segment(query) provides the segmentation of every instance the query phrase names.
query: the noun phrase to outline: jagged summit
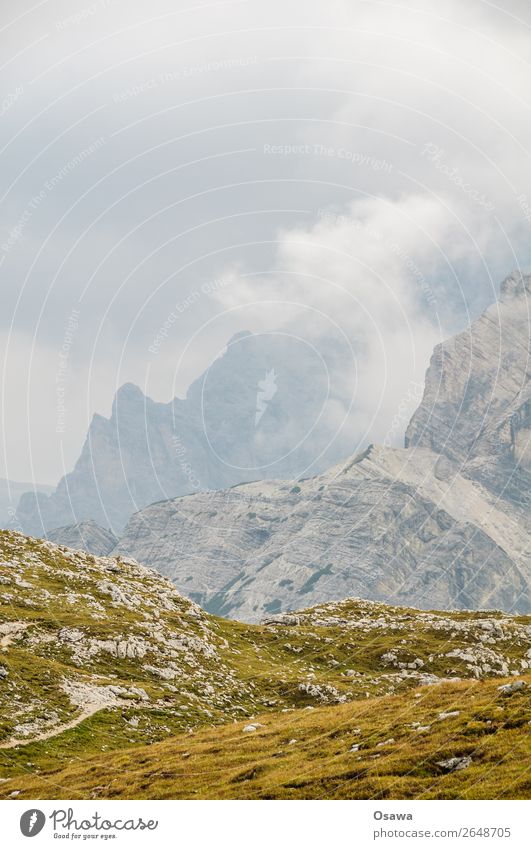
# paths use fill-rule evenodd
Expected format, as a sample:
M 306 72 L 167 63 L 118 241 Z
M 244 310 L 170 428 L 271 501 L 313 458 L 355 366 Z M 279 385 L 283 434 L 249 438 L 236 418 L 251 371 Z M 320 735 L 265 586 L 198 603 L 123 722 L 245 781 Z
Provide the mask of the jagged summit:
M 406 431 L 405 445 L 427 447 L 452 459 L 464 473 L 480 478 L 500 494 L 519 502 L 518 489 L 523 493 L 526 487 L 526 471 L 531 470 L 531 405 L 531 328 L 528 298 L 531 285 L 531 277 L 513 273 L 502 284 L 500 301 L 492 305 L 466 330 L 436 347 L 427 372 L 423 398 Z
M 136 556 L 172 578 L 178 587 L 212 611 L 252 621 L 266 614 L 356 594 L 394 604 L 408 602 L 421 607 L 471 608 L 489 606 L 524 612 L 531 610 L 530 443 L 531 430 L 530 329 L 526 300 L 531 277 L 513 274 L 504 281 L 501 300 L 487 309 L 467 330 L 437 346 L 428 368 L 423 398 L 408 427 L 404 450 L 373 446 L 319 476 L 291 483 L 261 481 L 226 492 L 205 493 L 148 507 L 132 517 L 116 550 Z
M 523 295 L 531 295 L 531 274 L 527 274 L 517 270 L 515 270 L 508 275 L 502 282 L 500 286 L 500 299 L 503 300 L 513 297 L 519 297 Z
M 95 414 L 75 468 L 61 480 L 50 497 L 27 494 L 21 498 L 16 515 L 24 531 L 40 537 L 54 529 L 78 524 L 89 519 L 119 535 L 131 515 L 148 504 L 200 490 L 226 488 L 242 482 L 262 478 L 288 478 L 320 471 L 349 453 L 350 436 L 338 431 L 335 419 L 327 417 L 327 410 L 348 409 L 350 402 L 348 382 L 345 378 L 345 353 L 335 340 L 321 338 L 319 354 L 310 346 L 284 335 L 256 335 L 244 332 L 235 335 L 222 355 L 190 387 L 184 400 L 177 398 L 166 404 L 153 401 L 136 385 L 128 382 L 116 392 L 110 419 Z M 277 375 L 264 392 L 261 387 L 267 376 Z
M 249 337 L 251 337 L 254 335 L 250 332 L 252 331 L 244 330 L 236 333 L 232 336 L 226 346 L 229 347 Z
M 140 403 L 144 405 L 148 402 L 153 403 L 151 399 L 143 392 L 139 386 L 131 382 L 128 382 L 119 387 L 115 395 L 114 401 L 114 405 L 119 405 L 123 402 L 136 403 Z
M 312 406 L 288 347 L 280 347 L 273 362 L 267 337 L 245 336 L 242 345 L 233 345 L 191 388 L 186 401 L 175 405 L 146 404 L 145 431 L 139 432 L 137 416 L 126 414 L 100 427 L 91 444 L 98 450 L 84 453 L 75 470 L 50 499 L 40 498 L 38 506 L 47 523 L 58 517 L 57 505 L 71 512 L 81 502 L 90 515 L 105 513 L 99 525 L 117 527 L 134 512 L 115 550 L 130 555 L 170 577 L 180 590 L 213 612 L 254 622 L 266 614 L 354 595 L 396 604 L 413 603 L 418 607 L 469 608 L 492 606 L 525 613 L 531 609 L 529 590 L 531 562 L 531 455 L 530 324 L 526 305 L 530 277 L 512 273 L 502 284 L 502 296 L 463 332 L 435 347 L 427 373 L 423 399 L 408 425 L 404 450 L 373 446 L 313 477 L 306 473 L 289 482 L 278 479 L 278 464 L 267 465 L 267 480 L 244 483 L 264 477 L 250 462 L 260 448 L 264 461 L 283 444 L 273 438 Z M 294 367 L 284 387 L 277 378 L 289 364 Z M 180 474 L 182 491 L 171 490 Z M 242 438 L 242 433 L 253 434 L 251 442 Z M 198 421 L 205 429 L 193 430 Z

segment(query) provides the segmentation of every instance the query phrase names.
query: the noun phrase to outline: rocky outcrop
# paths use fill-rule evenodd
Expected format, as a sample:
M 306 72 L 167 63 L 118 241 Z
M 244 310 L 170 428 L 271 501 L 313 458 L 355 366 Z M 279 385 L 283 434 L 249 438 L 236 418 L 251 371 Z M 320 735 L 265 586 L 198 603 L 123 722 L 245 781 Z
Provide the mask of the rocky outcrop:
M 406 431 L 406 447 L 423 446 L 445 456 L 461 474 L 479 480 L 517 508 L 522 507 L 529 515 L 531 484 L 531 276 L 513 273 L 502 283 L 498 302 L 489 307 L 467 330 L 436 347 L 426 377 L 424 396 Z
M 351 405 L 351 387 L 346 364 L 351 358 L 344 342 L 322 337 L 311 344 L 285 334 L 254 335 L 240 332 L 230 341 L 226 350 L 190 388 L 185 399 L 177 398 L 167 404 L 154 402 L 132 383 L 122 386 L 116 394 L 110 419 L 95 414 L 80 456 L 73 471 L 65 476 L 51 495 L 31 492 L 21 496 L 17 512 L 19 525 L 32 536 L 45 536 L 51 530 L 90 520 L 119 534 L 132 514 L 148 504 L 200 490 L 223 489 L 243 481 L 292 477 L 321 471 L 350 453 L 351 435 L 347 438 L 338 423 L 343 421 Z
M 84 732 L 63 740 L 53 752 L 69 761 L 78 753 L 143 744 L 202 726 L 255 718 L 256 713 L 342 703 L 457 679 L 520 678 L 531 667 L 530 621 L 498 613 L 475 614 L 424 612 L 354 598 L 305 610 L 292 615 L 270 617 L 266 626 L 245 626 L 209 615 L 177 591 L 170 580 L 126 557 L 100 557 L 0 530 L 0 747 L 5 757 L 10 749 L 19 763 L 18 745 L 59 736 L 90 720 Z M 521 685 L 499 692 L 506 700 Z
M 439 472 L 440 457 L 425 449 L 402 450 L 373 447 L 350 463 L 295 485 L 267 482 L 243 485 L 225 492 L 203 493 L 150 506 L 133 517 L 115 552 L 134 556 L 171 578 L 179 589 L 214 613 L 253 621 L 269 614 L 357 594 L 395 604 L 410 603 L 421 608 L 465 608 L 494 607 L 525 612 L 529 609 L 529 562 L 526 556 L 528 537 L 524 529 L 488 489 L 461 476 L 444 477 Z
M 150 506 L 132 517 L 116 550 L 134 556 L 172 578 L 178 588 L 214 612 L 246 620 L 354 594 L 395 604 L 411 603 L 422 608 L 496 608 L 525 612 L 531 609 L 529 589 L 531 556 L 528 450 L 529 426 L 529 319 L 527 309 L 531 278 L 513 274 L 502 285 L 499 303 L 489 308 L 467 331 L 437 347 L 428 371 L 423 399 L 408 428 L 405 449 L 375 447 L 319 476 L 293 483 L 264 482 L 241 485 L 224 492 L 201 493 Z
M 29 483 L 24 483 L 0 478 L 0 528 L 9 529 L 17 529 L 20 523 L 17 517 L 17 507 L 20 499 L 23 494 L 31 490 L 45 496 L 53 492 L 54 486 L 38 485 L 33 486 Z
M 118 542 L 117 538 L 110 530 L 99 527 L 92 519 L 78 524 L 56 529 L 47 533 L 47 539 L 58 544 L 63 545 L 76 550 L 83 550 L 97 556 L 104 556 L 110 553 L 116 546 Z

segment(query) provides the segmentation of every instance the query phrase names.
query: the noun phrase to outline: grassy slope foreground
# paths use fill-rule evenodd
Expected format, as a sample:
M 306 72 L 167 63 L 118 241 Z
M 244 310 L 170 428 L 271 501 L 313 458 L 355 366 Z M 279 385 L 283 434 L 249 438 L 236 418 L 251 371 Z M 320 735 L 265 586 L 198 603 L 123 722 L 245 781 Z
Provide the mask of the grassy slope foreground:
M 267 626 L 249 626 L 212 617 L 177 592 L 170 581 L 128 559 L 97 558 L 10 532 L 0 532 L 0 798 L 391 798 L 517 798 L 529 796 L 531 619 L 494 612 L 429 613 L 353 599 L 273 618 Z

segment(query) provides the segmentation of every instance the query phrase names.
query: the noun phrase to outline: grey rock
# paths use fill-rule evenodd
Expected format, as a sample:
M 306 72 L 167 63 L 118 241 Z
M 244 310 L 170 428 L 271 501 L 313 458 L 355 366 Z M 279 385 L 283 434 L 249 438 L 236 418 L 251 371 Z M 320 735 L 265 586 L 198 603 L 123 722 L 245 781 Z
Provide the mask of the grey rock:
M 513 693 L 526 688 L 526 683 L 520 680 L 520 681 L 511 682 L 511 683 L 500 686 L 498 689 L 502 694 L 508 696 L 513 694 Z
M 434 472 L 438 457 L 424 448 L 404 450 L 373 447 L 362 456 L 323 475 L 301 482 L 296 494 L 290 484 L 265 482 L 243 485 L 224 492 L 202 493 L 148 507 L 132 518 L 115 552 L 131 556 L 171 578 L 179 589 L 213 613 L 253 621 L 267 617 L 266 622 L 292 624 L 285 616 L 278 620 L 278 613 L 350 596 L 426 608 L 499 608 L 524 612 L 529 609 L 528 585 L 529 565 L 519 552 L 525 550 L 526 533 L 488 490 L 458 475 L 450 484 L 437 479 Z
M 530 329 L 527 307 L 531 278 L 513 274 L 502 285 L 500 299 L 464 332 L 437 347 L 428 370 L 423 399 L 408 428 L 404 450 L 369 446 L 364 452 L 318 476 L 289 483 L 266 481 L 244 484 L 225 491 L 199 493 L 149 506 L 132 517 L 115 552 L 131 555 L 171 578 L 179 589 L 212 612 L 251 621 L 267 617 L 266 623 L 289 622 L 278 614 L 330 600 L 354 596 L 423 608 L 495 608 L 524 613 L 530 611 L 531 541 L 528 401 L 530 393 L 528 366 Z M 491 660 L 485 650 L 474 665 L 478 674 Z M 485 641 L 497 631 L 498 625 L 486 624 Z
M 31 491 L 45 495 L 51 494 L 55 490 L 53 486 L 26 483 L 0 478 L 0 528 L 7 529 L 18 529 L 20 523 L 17 517 L 17 506 L 22 495 L 26 492 Z
M 41 538 L 54 529 L 76 525 L 89 519 L 119 535 L 132 514 L 149 504 L 196 491 L 227 488 L 244 481 L 295 477 L 320 471 L 349 454 L 353 435 L 337 429 L 338 409 L 348 411 L 352 401 L 346 372 L 349 355 L 344 343 L 324 336 L 311 345 L 284 334 L 255 335 L 241 332 L 230 341 L 226 350 L 189 389 L 185 399 L 176 398 L 167 404 L 153 402 L 134 384 L 126 384 L 117 391 L 110 419 L 95 414 L 75 468 L 61 480 L 52 494 L 29 492 L 21 496 L 16 517 L 24 532 Z
M 524 509 L 529 515 L 531 472 L 531 388 L 529 299 L 531 295 L 531 276 L 513 272 L 501 285 L 500 298 L 463 332 L 435 347 L 426 378 L 424 396 L 406 431 L 405 447 L 421 446 L 431 449 L 441 456 L 439 473 L 447 476 L 457 473 L 480 481 L 512 504 L 515 509 Z
M 87 520 L 76 525 L 58 528 L 48 532 L 46 538 L 55 543 L 77 550 L 83 550 L 98 556 L 104 556 L 110 553 L 118 543 L 118 539 L 110 530 L 99 527 L 93 520 Z M 117 570 L 116 566 L 112 566 L 108 569 Z
M 455 757 L 441 761 L 435 763 L 447 772 L 452 772 L 462 770 L 468 768 L 472 763 L 472 759 L 469 755 L 464 757 Z

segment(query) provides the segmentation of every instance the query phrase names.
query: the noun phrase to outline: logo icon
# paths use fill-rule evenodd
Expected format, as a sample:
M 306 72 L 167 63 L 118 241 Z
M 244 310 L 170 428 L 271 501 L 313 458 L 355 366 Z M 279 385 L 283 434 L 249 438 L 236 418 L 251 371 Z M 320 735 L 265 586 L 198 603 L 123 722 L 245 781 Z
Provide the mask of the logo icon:
M 257 426 L 266 410 L 269 402 L 274 397 L 278 390 L 276 382 L 276 376 L 274 369 L 272 369 L 266 373 L 264 379 L 258 382 L 258 388 L 256 402 L 255 423 L 255 427 Z
M 43 812 L 37 809 L 30 809 L 22 814 L 20 821 L 20 828 L 23 835 L 27 837 L 33 837 L 40 833 L 44 826 L 47 818 Z

